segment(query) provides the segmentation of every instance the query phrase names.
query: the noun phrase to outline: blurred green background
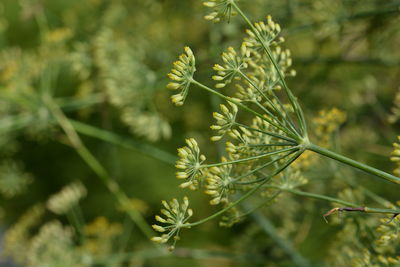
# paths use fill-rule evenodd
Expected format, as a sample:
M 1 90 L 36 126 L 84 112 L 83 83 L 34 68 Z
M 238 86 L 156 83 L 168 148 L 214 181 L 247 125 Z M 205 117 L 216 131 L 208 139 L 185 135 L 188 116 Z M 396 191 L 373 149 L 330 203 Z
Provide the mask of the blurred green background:
M 160 200 L 189 195 L 197 220 L 217 210 L 208 204 L 209 198 L 201 192 L 189 192 L 178 188 L 174 165 L 176 148 L 183 146 L 185 138 L 194 136 L 208 158 L 217 159 L 222 148 L 210 142 L 212 115 L 220 100 L 199 90 L 191 90 L 185 105 L 177 109 L 170 102 L 166 75 L 185 45 L 189 45 L 197 57 L 197 79 L 211 86 L 212 65 L 220 61 L 220 53 L 229 46 L 239 47 L 246 27 L 241 19 L 235 17 L 228 23 L 213 24 L 203 19 L 207 11 L 200 0 L 56 0 L 3 0 L 0 5 L 0 226 L 5 231 L 16 224 L 23 214 L 36 203 L 46 203 L 49 197 L 71 182 L 81 181 L 87 189 L 87 196 L 78 203 L 86 225 L 102 215 L 122 229 L 116 237 L 106 241 L 97 238 L 94 243 L 108 242 L 111 247 L 92 253 L 102 266 L 295 266 L 281 242 L 287 242 L 314 266 L 324 266 L 334 259 L 333 246 L 338 232 L 344 227 L 345 222 L 327 225 L 320 216 L 331 207 L 328 203 L 298 199 L 280 200 L 269 209 L 261 212 L 271 225 L 269 231 L 263 230 L 253 216 L 230 228 L 220 228 L 216 219 L 182 234 L 176 252 L 160 254 L 124 213 L 106 187 L 75 151 L 43 101 L 43 95 L 49 93 L 69 119 L 83 123 L 77 130 L 85 144 L 132 200 L 132 208 L 138 210 L 151 225 L 160 207 Z M 322 109 L 338 108 L 347 114 L 347 121 L 329 138 L 332 148 L 355 159 L 390 172 L 396 167 L 388 160 L 399 129 L 395 97 L 400 88 L 400 1 L 390 0 L 281 0 L 243 0 L 239 3 L 253 21 L 261 21 L 269 14 L 281 25 L 287 46 L 291 51 L 297 76 L 287 82 L 300 101 L 310 124 Z M 335 196 L 349 187 L 357 189 L 357 183 L 391 201 L 397 201 L 398 189 L 337 164 L 322 160 L 307 175 L 310 181 L 309 190 Z M 28 247 L 41 225 L 56 219 L 67 225 L 71 223 L 68 218 L 47 211 L 38 223 L 27 232 L 19 242 Z M 108 142 L 97 131 L 113 134 L 120 142 Z M 105 263 L 115 255 L 125 255 L 124 259 L 115 263 Z M 55 258 L 36 256 L 54 266 Z M 291 204 L 295 212 L 283 215 L 282 209 L 290 209 Z M 345 183 L 351 177 L 355 177 L 353 185 Z

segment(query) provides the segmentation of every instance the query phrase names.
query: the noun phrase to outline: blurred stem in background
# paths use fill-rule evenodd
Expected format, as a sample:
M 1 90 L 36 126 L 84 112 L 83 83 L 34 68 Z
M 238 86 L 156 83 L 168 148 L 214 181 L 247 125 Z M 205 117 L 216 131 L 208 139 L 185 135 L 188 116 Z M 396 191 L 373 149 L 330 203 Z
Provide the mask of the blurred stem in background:
M 72 145 L 77 152 L 81 157 L 96 174 L 102 181 L 113 195 L 121 206 L 125 206 L 129 201 L 129 199 L 126 195 L 120 188 L 118 184 L 110 176 L 105 168 L 101 164 L 86 147 L 81 140 L 79 136 L 76 132 L 73 126 L 65 115 L 59 107 L 54 102 L 49 95 L 44 95 L 44 101 L 67 136 Z M 127 211 L 130 217 L 137 225 L 146 237 L 150 238 L 153 234 L 153 232 L 138 210 L 131 210 Z

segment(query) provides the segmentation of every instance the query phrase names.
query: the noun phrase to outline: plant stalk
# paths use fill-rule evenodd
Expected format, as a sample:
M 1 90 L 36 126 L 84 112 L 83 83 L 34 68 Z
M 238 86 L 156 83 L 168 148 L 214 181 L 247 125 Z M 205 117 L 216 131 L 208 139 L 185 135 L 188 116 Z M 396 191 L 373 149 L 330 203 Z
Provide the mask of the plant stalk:
M 359 162 L 327 149 L 316 145 L 314 144 L 310 144 L 306 146 L 306 150 L 307 149 L 322 155 L 338 161 L 368 173 L 384 179 L 391 182 L 396 184 L 400 184 L 400 178 L 375 168 Z

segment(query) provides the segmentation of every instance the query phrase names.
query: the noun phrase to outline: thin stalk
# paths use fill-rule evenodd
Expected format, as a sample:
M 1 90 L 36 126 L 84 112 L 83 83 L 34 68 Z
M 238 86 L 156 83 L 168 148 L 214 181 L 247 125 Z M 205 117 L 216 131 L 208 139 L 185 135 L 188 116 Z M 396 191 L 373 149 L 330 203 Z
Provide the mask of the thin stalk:
M 73 227 L 77 233 L 78 239 L 80 243 L 83 243 L 84 239 L 83 227 L 82 224 L 77 217 L 73 210 L 70 210 L 65 214 L 69 222 Z
M 353 167 L 363 171 L 370 174 L 377 176 L 393 183 L 400 184 L 400 178 L 370 166 L 351 159 L 346 157 L 342 155 L 329 150 L 325 148 L 323 148 L 313 144 L 310 144 L 306 146 L 306 150 L 307 149 L 322 155 L 333 159 Z
M 232 2 L 232 5 L 249 26 L 263 47 L 268 57 L 272 63 L 277 72 L 285 91 L 288 96 L 292 106 L 294 109 L 299 120 L 301 129 L 304 136 L 307 136 L 307 130 L 305 118 L 302 110 L 299 106 L 294 96 L 288 87 L 277 63 L 273 56 L 271 51 L 269 47 L 265 45 L 254 26 L 252 23 L 243 12 L 235 2 Z
M 284 250 L 293 261 L 294 264 L 301 267 L 305 267 L 310 266 L 310 265 L 306 259 L 294 249 L 290 241 L 279 235 L 278 231 L 277 230 L 270 220 L 269 220 L 261 214 L 254 212 L 256 213 L 251 213 L 250 215 L 266 233 L 268 233 L 273 240 Z
M 245 128 L 249 130 L 259 132 L 276 138 L 284 140 L 290 142 L 292 142 L 292 145 L 297 145 L 297 142 L 293 139 L 287 137 L 276 133 L 271 132 L 258 129 L 250 127 L 246 125 L 240 123 L 234 122 L 235 125 Z
M 121 266 L 123 262 L 130 262 L 134 260 L 142 260 L 160 258 L 184 258 L 200 260 L 201 259 L 222 259 L 227 260 L 231 262 L 238 262 L 258 264 L 264 264 L 269 260 L 262 255 L 256 254 L 242 254 L 219 251 L 205 250 L 186 248 L 177 248 L 172 252 L 165 249 L 145 249 L 134 252 L 124 253 L 117 253 L 110 255 L 105 258 L 99 257 L 95 259 L 94 264 L 104 266 L 109 266 L 117 264 L 121 264 Z
M 291 148 L 287 148 L 274 151 L 258 155 L 246 158 L 230 161 L 226 162 L 222 162 L 213 164 L 209 164 L 201 165 L 200 168 L 206 168 L 222 166 L 232 164 L 244 162 L 259 159 L 268 156 L 270 156 L 281 153 L 298 149 L 298 147 L 289 147 Z
M 254 212 L 262 207 L 264 207 L 269 204 L 274 200 L 280 195 L 282 191 L 280 190 L 279 190 L 276 192 L 270 197 L 261 203 L 254 207 L 250 208 L 245 212 L 241 214 L 240 213 L 240 217 L 245 217 Z M 244 207 L 244 204 L 243 205 Z
M 76 97 L 54 98 L 55 102 L 61 107 L 63 111 L 71 111 L 78 110 L 96 105 L 105 102 L 105 97 L 101 94 L 93 94 L 89 97 L 80 99 L 76 99 Z
M 335 203 L 346 206 L 355 207 L 359 207 L 360 205 L 350 202 L 331 197 L 314 193 L 307 192 L 288 188 L 279 186 L 269 185 L 267 185 L 263 188 L 271 188 L 283 191 L 302 196 L 316 199 L 323 200 Z
M 270 144 L 255 144 L 257 145 L 251 144 L 246 145 L 249 147 L 262 147 L 260 148 L 265 147 L 271 147 L 288 146 L 292 146 L 295 144 L 291 143 L 274 143 Z
M 0 120 L 0 132 L 4 133 L 9 132 L 16 131 L 27 127 L 35 123 L 37 118 L 35 116 L 32 112 L 20 112 L 19 114 L 7 116 L 1 119 Z M 87 107 L 100 103 L 104 101 L 99 96 L 95 95 L 90 98 L 85 99 L 77 100 L 62 98 L 55 98 L 54 100 L 62 109 L 62 110 L 66 112 L 78 110 Z M 49 123 L 52 123 L 51 119 L 49 119 Z M 21 104 L 19 99 L 18 101 L 20 105 Z M 36 109 L 38 107 L 31 107 Z M 10 99 L 6 101 L 11 101 Z M 40 105 L 43 103 L 39 103 Z
M 262 169 L 267 167 L 274 163 L 287 157 L 296 151 L 298 150 L 293 150 L 295 151 L 291 151 L 288 153 L 275 159 L 264 164 L 258 167 L 243 175 L 236 177 L 232 180 L 232 183 L 240 185 L 245 185 L 257 183 L 263 181 L 265 178 L 258 179 L 253 181 L 243 182 L 238 182 L 239 180 L 252 174 L 261 170 Z
M 263 188 L 272 188 L 288 192 L 297 195 L 315 199 L 323 200 L 354 208 L 361 207 L 363 208 L 358 211 L 368 213 L 396 214 L 400 214 L 400 210 L 398 209 L 387 209 L 375 208 L 365 207 L 361 205 L 350 202 L 335 198 L 323 195 L 307 192 L 294 189 L 291 189 L 283 187 L 268 185 Z
M 289 114 L 281 101 L 275 93 L 271 88 L 270 93 L 272 95 L 279 105 L 281 109 L 284 113 L 284 117 L 287 118 L 287 119 L 291 125 L 296 131 L 297 134 L 299 134 L 299 133 L 290 115 Z
M 257 90 L 257 92 L 261 94 L 268 103 L 274 108 L 275 112 L 279 113 L 278 112 L 278 111 L 274 105 L 268 97 L 262 91 L 250 78 L 241 71 L 239 71 L 239 73 L 253 88 Z M 268 112 L 272 117 L 272 114 Z
M 239 71 L 240 75 L 254 88 L 260 93 L 271 106 L 275 111 L 276 115 L 278 115 L 283 121 L 284 122 L 288 123 L 288 119 L 289 121 L 289 127 L 292 128 L 287 130 L 291 130 L 294 135 L 300 135 L 294 127 L 294 126 L 290 120 L 290 116 L 286 121 L 285 118 L 275 106 L 275 104 L 259 89 L 257 85 L 255 85 L 253 81 L 246 75 L 243 72 Z M 257 105 L 258 105 L 268 114 L 272 117 L 274 117 L 274 114 L 273 114 L 266 109 L 258 102 L 257 101 Z M 286 127 L 284 124 L 279 121 L 280 125 L 282 125 L 282 127 Z
M 246 106 L 230 97 L 224 95 L 199 82 L 195 80 L 192 80 L 191 83 L 192 83 L 203 89 L 220 97 L 225 100 L 234 104 L 240 107 L 250 113 L 251 113 L 256 116 L 267 122 L 276 128 L 284 132 L 294 139 L 298 139 L 299 138 L 285 128 L 282 127 L 271 120 L 267 118 L 261 114 Z
M 44 101 L 67 136 L 72 145 L 80 156 L 86 163 L 97 175 L 100 179 L 106 186 L 116 199 L 120 205 L 124 205 L 129 202 L 129 198 L 126 195 L 120 188 L 118 184 L 112 179 L 106 170 L 101 164 L 86 147 L 80 138 L 75 129 L 69 120 L 58 106 L 54 102 L 49 95 L 44 95 Z M 140 230 L 144 233 L 146 237 L 150 238 L 153 236 L 153 232 L 140 213 L 136 210 L 131 210 L 127 212 L 130 217 L 138 226 Z
M 248 198 L 261 188 L 261 187 L 273 177 L 278 174 L 285 169 L 299 157 L 302 153 L 303 152 L 299 151 L 273 174 L 269 176 L 269 179 L 265 179 L 264 182 L 261 183 L 256 186 L 250 190 L 245 194 L 235 201 L 233 202 L 223 209 L 217 212 L 210 216 L 193 223 L 185 224 L 183 227 L 187 228 L 199 225 L 215 218 L 219 216 Z
M 102 140 L 125 148 L 134 150 L 139 152 L 152 158 L 159 160 L 168 164 L 174 164 L 178 157 L 172 154 L 157 148 L 153 146 L 142 143 L 137 142 L 132 139 L 127 137 L 123 137 L 112 132 L 99 128 L 77 121 L 69 119 L 70 122 L 77 132 L 81 134 Z

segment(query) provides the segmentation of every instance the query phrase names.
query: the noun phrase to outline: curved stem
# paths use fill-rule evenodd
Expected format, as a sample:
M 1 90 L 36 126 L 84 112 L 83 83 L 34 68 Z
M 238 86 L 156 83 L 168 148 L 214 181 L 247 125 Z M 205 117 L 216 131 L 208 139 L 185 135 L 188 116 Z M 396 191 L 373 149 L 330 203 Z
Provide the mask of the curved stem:
M 329 150 L 325 148 L 323 148 L 313 144 L 310 144 L 306 146 L 306 150 L 307 149 L 322 155 L 338 161 L 368 173 L 384 179 L 393 183 L 400 184 L 400 178 L 370 166 L 351 159 L 346 157 L 342 155 Z
M 102 140 L 121 147 L 134 150 L 150 157 L 161 161 L 165 163 L 174 165 L 177 159 L 178 159 L 175 155 L 160 149 L 154 146 L 145 143 L 141 143 L 132 139 L 132 138 L 121 136 L 112 132 L 81 122 L 69 119 L 69 121 L 75 129 L 75 130 L 81 134 Z
M 129 201 L 129 199 L 116 182 L 111 177 L 105 168 L 101 164 L 87 148 L 81 140 L 79 136 L 75 130 L 73 126 L 57 104 L 53 100 L 50 95 L 44 95 L 44 101 L 67 136 L 72 145 L 80 156 L 86 163 L 97 175 L 102 181 L 114 196 L 120 205 L 126 205 Z M 142 232 L 149 238 L 153 235 L 153 232 L 140 213 L 136 210 L 126 211 L 131 218 L 137 225 Z

